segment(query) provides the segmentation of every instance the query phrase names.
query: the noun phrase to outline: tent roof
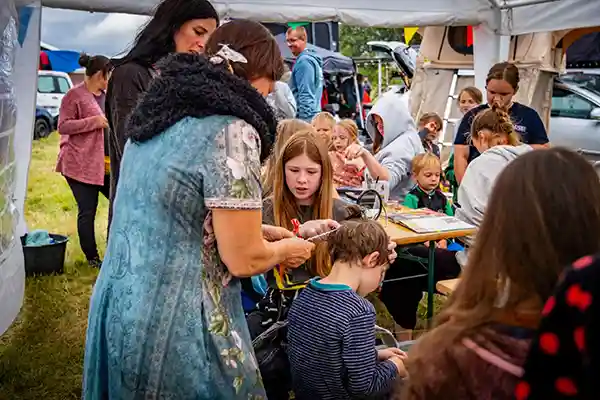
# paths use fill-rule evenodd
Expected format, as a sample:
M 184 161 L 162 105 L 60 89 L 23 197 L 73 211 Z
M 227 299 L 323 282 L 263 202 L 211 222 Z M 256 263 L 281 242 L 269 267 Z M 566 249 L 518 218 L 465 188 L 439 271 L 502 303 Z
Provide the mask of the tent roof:
M 327 73 L 336 73 L 353 74 L 356 70 L 354 62 L 352 58 L 343 55 L 308 43 L 308 47 L 314 50 L 323 60 L 323 70 Z M 286 61 L 292 61 L 294 57 L 286 43 L 285 34 L 275 36 L 283 57 Z
M 483 22 L 494 29 L 498 29 L 504 34 L 518 34 L 596 26 L 600 12 L 600 1 L 596 0 L 462 0 L 458 1 L 438 0 L 371 0 L 366 3 L 362 0 L 238 0 L 234 2 L 227 0 L 211 0 L 223 17 L 246 18 L 264 22 L 313 21 L 322 21 L 333 20 L 352 25 L 389 27 L 447 25 L 471 25 Z M 150 14 L 153 8 L 160 0 L 41 0 L 44 6 L 59 8 L 67 8 L 91 11 L 116 12 L 139 14 Z M 501 24 L 494 10 L 498 7 L 503 8 Z
M 479 21 L 478 14 L 491 7 L 487 0 L 460 0 L 461 5 L 457 6 L 458 1 L 436 0 L 426 0 L 419 2 L 411 0 L 374 0 L 367 3 L 361 0 L 243 0 L 233 2 L 226 0 L 211 0 L 221 15 L 233 18 L 247 18 L 263 22 L 318 21 L 334 20 L 353 25 L 372 26 L 400 26 L 414 24 L 418 21 L 420 25 L 466 25 Z M 73 8 L 81 10 L 149 14 L 159 0 L 41 0 L 44 6 L 60 8 Z M 423 3 L 430 3 L 424 7 Z

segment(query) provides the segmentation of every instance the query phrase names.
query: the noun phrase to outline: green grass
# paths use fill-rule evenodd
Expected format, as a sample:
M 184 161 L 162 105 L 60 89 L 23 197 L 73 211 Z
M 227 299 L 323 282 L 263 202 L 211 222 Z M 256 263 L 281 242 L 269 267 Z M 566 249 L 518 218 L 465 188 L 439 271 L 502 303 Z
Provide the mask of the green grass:
M 29 177 L 26 207 L 26 218 L 30 229 L 45 229 L 50 232 L 67 235 L 70 239 L 67 248 L 65 271 L 64 275 L 32 277 L 27 278 L 24 303 L 18 318 L 6 334 L 0 337 L 0 400 L 64 400 L 81 398 L 83 358 L 89 299 L 98 271 L 88 267 L 80 248 L 76 232 L 77 208 L 71 192 L 62 176 L 54 171 L 58 147 L 58 136 L 55 132 L 49 138 L 34 142 Z M 106 240 L 107 202 L 101 195 L 96 222 L 97 241 L 100 253 L 104 251 Z M 386 309 L 376 296 L 370 296 L 378 312 L 378 325 L 394 330 L 394 324 Z M 421 318 L 426 314 L 423 301 L 419 310 Z M 436 296 L 436 309 L 441 303 L 440 297 Z
M 83 354 L 89 299 L 97 271 L 88 267 L 80 248 L 76 232 L 77 210 L 73 196 L 63 177 L 54 171 L 58 147 L 58 136 L 55 132 L 49 138 L 34 142 L 25 211 L 29 229 L 42 229 L 69 236 L 65 269 L 64 275 L 27 278 L 24 305 L 17 320 L 6 334 L 0 337 L 0 400 L 25 400 L 29 399 L 62 400 L 81 398 L 81 380 L 83 364 Z M 101 196 L 96 225 L 98 246 L 101 254 L 105 247 L 108 202 Z

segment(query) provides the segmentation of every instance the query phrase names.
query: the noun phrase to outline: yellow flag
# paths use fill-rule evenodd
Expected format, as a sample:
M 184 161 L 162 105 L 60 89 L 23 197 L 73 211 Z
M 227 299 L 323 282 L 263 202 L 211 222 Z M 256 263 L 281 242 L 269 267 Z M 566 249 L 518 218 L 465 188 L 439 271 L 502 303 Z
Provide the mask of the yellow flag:
M 417 32 L 418 31 L 418 27 L 404 27 L 404 31 L 405 43 L 408 44 L 409 44 L 411 40 Z

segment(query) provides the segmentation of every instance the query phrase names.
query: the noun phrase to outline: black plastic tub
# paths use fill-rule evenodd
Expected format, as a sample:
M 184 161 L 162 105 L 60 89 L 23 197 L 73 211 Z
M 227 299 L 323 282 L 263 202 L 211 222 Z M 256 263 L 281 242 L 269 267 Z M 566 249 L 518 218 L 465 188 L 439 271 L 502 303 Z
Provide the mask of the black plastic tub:
M 50 238 L 54 239 L 55 243 L 41 246 L 25 246 L 27 235 L 21 237 L 21 241 L 24 254 L 24 260 L 26 275 L 29 276 L 37 274 L 62 274 L 64 271 L 64 266 L 66 247 L 68 241 L 68 237 L 56 234 L 50 234 Z

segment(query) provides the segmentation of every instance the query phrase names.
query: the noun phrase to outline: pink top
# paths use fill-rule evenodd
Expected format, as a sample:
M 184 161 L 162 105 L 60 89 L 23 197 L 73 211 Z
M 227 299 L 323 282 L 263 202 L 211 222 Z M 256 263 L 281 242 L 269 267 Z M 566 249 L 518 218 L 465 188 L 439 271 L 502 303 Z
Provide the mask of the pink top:
M 329 156 L 331 161 L 333 172 L 333 180 L 336 187 L 343 187 L 347 186 L 354 187 L 361 187 L 364 178 L 363 173 L 365 167 L 363 163 L 358 160 L 354 161 L 347 161 L 343 153 L 341 153 L 334 151 L 329 151 Z
M 60 136 L 60 148 L 56 167 L 56 171 L 61 173 L 65 176 L 84 183 L 104 186 L 105 167 L 104 162 L 104 130 L 101 124 L 95 117 L 104 114 L 94 95 L 81 83 L 67 92 L 62 101 L 59 114 L 58 129 Z

